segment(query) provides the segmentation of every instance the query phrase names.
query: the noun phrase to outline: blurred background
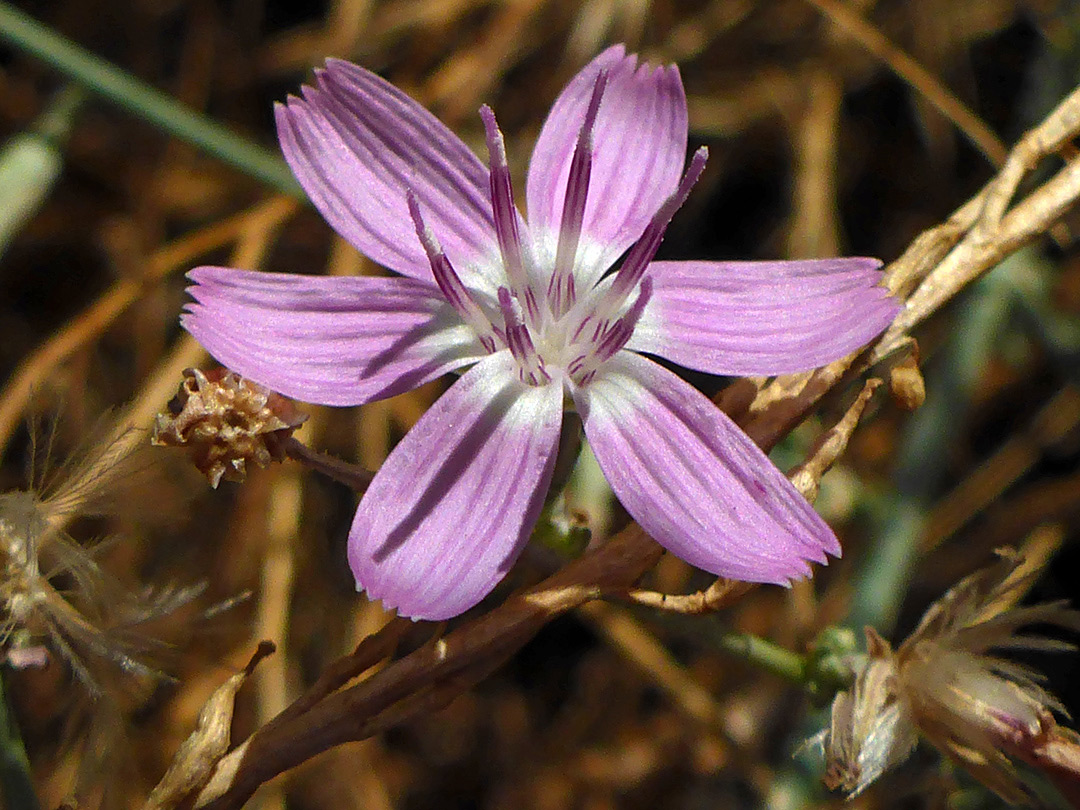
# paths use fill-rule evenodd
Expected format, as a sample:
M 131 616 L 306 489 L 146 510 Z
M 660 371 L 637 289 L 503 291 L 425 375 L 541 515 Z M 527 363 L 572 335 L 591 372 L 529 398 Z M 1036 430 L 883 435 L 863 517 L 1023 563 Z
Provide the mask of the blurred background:
M 267 173 L 239 169 L 90 91 L 5 36 L 0 48 L 0 449 L 0 491 L 55 492 L 132 412 L 144 432 L 191 366 L 213 366 L 178 328 L 186 270 L 198 264 L 228 264 L 284 272 L 346 274 L 383 272 L 340 241 L 312 209 L 291 199 L 276 153 L 271 105 L 297 91 L 326 56 L 345 57 L 381 74 L 424 103 L 483 154 L 478 106 L 488 102 L 499 116 L 520 190 L 533 141 L 557 92 L 596 52 L 619 41 L 653 61 L 678 62 L 689 99 L 691 147 L 709 145 L 709 167 L 668 232 L 660 257 L 721 259 L 869 255 L 892 261 L 920 232 L 947 217 L 992 178 L 1001 153 L 1080 82 L 1080 5 L 1072 0 L 500 0 L 52 0 L 14 4 L 45 26 L 266 150 Z M 917 332 L 928 399 L 914 414 L 881 397 L 824 485 L 817 505 L 842 538 L 844 557 L 794 589 L 760 588 L 716 616 L 684 617 L 601 607 L 556 620 L 490 679 L 445 707 L 375 739 L 333 750 L 262 789 L 251 806 L 307 808 L 676 808 L 832 806 L 843 800 L 820 787 L 820 764 L 792 754 L 820 720 L 802 689 L 726 654 L 721 639 L 731 629 L 759 634 L 799 654 L 827 625 L 876 626 L 887 637 L 902 640 L 929 603 L 1005 545 L 1024 547 L 1047 564 L 1029 599 L 1076 599 L 1080 511 L 1080 258 L 1067 222 L 1059 233 L 1014 255 Z M 100 475 L 68 529 L 78 548 L 93 548 L 94 582 L 62 577 L 55 587 L 82 595 L 81 610 L 102 632 L 85 652 L 92 686 L 55 650 L 45 668 L 4 666 L 5 692 L 43 807 L 139 807 L 163 772 L 212 689 L 243 666 L 259 638 L 280 646 L 239 696 L 234 732 L 238 741 L 278 712 L 329 663 L 389 619 L 354 593 L 343 550 L 357 498 L 349 489 L 287 462 L 212 490 L 180 451 L 138 444 L 132 459 Z M 354 409 L 308 408 L 305 443 L 373 469 L 446 385 L 436 382 L 408 395 Z M 993 807 L 1001 801 L 923 749 L 857 800 L 866 807 Z M 971 110 L 990 135 L 976 144 L 928 101 L 925 83 L 898 76 L 896 52 L 872 53 L 865 29 L 905 53 Z M 773 453 L 781 468 L 795 465 L 851 399 L 838 395 Z M 1029 656 L 1069 707 L 1080 707 L 1080 658 Z M 485 605 L 555 569 L 559 552 L 537 546 Z M 710 580 L 669 555 L 649 577 L 650 588 L 691 592 Z M 601 491 L 578 495 L 599 540 L 627 520 Z M 130 623 L 110 603 L 150 589 L 177 597 Z M 837 24 L 836 7 L 869 23 L 857 31 Z M 725 381 L 689 377 L 711 395 Z M 157 672 L 124 666 L 128 654 Z

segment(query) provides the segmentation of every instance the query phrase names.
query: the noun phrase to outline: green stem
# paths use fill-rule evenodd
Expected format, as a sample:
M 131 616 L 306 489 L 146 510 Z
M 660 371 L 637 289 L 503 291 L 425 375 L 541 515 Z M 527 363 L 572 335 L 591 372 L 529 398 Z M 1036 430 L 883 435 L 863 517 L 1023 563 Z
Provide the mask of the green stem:
M 41 59 L 76 82 L 180 139 L 201 148 L 211 155 L 283 193 L 303 200 L 303 194 L 284 161 L 274 153 L 237 135 L 218 123 L 190 109 L 173 98 L 94 55 L 18 10 L 0 0 L 0 39 Z
M 9 712 L 4 689 L 3 677 L 0 675 L 0 794 L 3 798 L 3 806 L 12 810 L 37 810 L 40 806 L 34 787 L 28 759 L 13 716 Z
M 747 633 L 725 632 L 718 639 L 718 646 L 725 652 L 793 683 L 803 685 L 805 681 L 805 662 L 803 657 L 760 637 Z

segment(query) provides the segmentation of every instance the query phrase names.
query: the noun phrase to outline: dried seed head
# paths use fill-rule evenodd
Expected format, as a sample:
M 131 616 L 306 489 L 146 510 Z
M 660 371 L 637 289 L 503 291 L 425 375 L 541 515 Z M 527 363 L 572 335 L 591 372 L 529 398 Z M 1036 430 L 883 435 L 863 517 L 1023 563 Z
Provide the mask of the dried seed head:
M 905 760 L 920 735 L 1006 800 L 1019 804 L 1031 799 L 1010 758 L 1015 756 L 1046 770 L 1060 784 L 1061 761 L 1075 761 L 1070 783 L 1075 787 L 1080 766 L 1075 734 L 1056 725 L 1052 711 L 1065 712 L 1059 702 L 1038 685 L 1041 675 L 1023 666 L 989 654 L 992 649 L 1031 650 L 1072 649 L 1070 644 L 1042 637 L 1018 635 L 1022 627 L 1042 622 L 1080 631 L 1080 614 L 1059 603 L 1014 608 L 1018 595 L 1030 583 L 1033 573 L 1021 574 L 1022 556 L 1004 551 L 997 563 L 961 581 L 927 611 L 916 630 L 895 652 L 872 629 L 867 628 L 868 654 L 858 670 L 853 688 L 839 693 L 833 702 L 830 726 L 814 738 L 826 753 L 826 785 L 856 795 L 881 774 Z
M 54 655 L 63 660 L 91 696 L 99 697 L 120 672 L 153 678 L 163 674 L 143 659 L 161 645 L 152 636 L 151 624 L 189 603 L 202 591 L 202 586 L 130 593 L 100 567 L 91 549 L 82 546 L 48 520 L 54 511 L 49 500 L 39 500 L 33 493 L 16 491 L 0 494 L 0 652 L 13 667 L 42 666 Z
M 285 458 L 284 443 L 307 418 L 291 401 L 224 368 L 205 372 L 195 369 L 187 369 L 176 397 L 169 403 L 169 412 L 157 415 L 151 441 L 157 445 L 189 447 L 195 464 L 215 488 L 222 479 L 244 481 L 249 460 L 263 467 Z
M 821 732 L 811 741 L 821 746 L 826 754 L 826 770 L 824 781 L 828 788 L 844 790 L 851 797 L 856 796 L 883 773 L 905 760 L 913 749 L 917 740 L 917 734 L 908 705 L 897 690 L 897 676 L 893 652 L 886 641 L 871 628 L 866 628 L 867 655 L 861 662 L 851 689 L 839 692 L 833 702 L 829 727 Z

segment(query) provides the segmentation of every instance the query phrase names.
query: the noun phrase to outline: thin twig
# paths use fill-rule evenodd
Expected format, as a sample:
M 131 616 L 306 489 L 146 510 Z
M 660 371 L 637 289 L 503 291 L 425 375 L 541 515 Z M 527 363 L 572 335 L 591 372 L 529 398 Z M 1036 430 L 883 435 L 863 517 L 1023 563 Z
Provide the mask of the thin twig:
M 1040 158 L 1055 153 L 1080 131 L 1080 88 L 1069 96 L 1038 126 L 1027 134 L 1015 147 L 1004 170 L 944 222 L 918 235 L 900 257 L 884 268 L 884 282 L 897 297 L 904 297 L 917 282 L 923 281 L 889 329 L 861 356 L 844 358 L 819 369 L 778 380 L 783 387 L 778 395 L 771 386 L 762 391 L 749 410 L 756 415 L 745 427 L 754 437 L 772 442 L 788 432 L 825 393 L 909 344 L 909 331 L 947 303 L 967 284 L 984 274 L 1017 249 L 1047 232 L 1080 197 L 1080 158 L 1069 161 L 1062 169 L 1000 216 L 1002 201 L 1010 201 L 1024 173 L 1016 168 L 1036 166 Z
M 881 384 L 881 379 L 871 378 L 865 382 L 862 390 L 837 424 L 819 438 L 808 460 L 789 475 L 793 484 L 806 499 L 812 503 L 816 501 L 822 477 L 835 463 L 845 451 L 852 435 L 872 395 Z
M 374 476 L 372 472 L 358 465 L 355 465 L 311 449 L 293 436 L 283 442 L 283 448 L 288 457 L 349 487 L 359 493 L 364 492 Z
M 644 590 L 631 590 L 622 595 L 629 601 L 658 610 L 691 615 L 715 612 L 728 606 L 754 587 L 753 583 L 717 578 L 707 589 L 690 594 L 670 594 Z
M 1003 444 L 965 479 L 939 501 L 929 516 L 920 542 L 921 552 L 926 553 L 940 545 L 988 507 L 1037 463 L 1047 448 L 1072 433 L 1080 422 L 1080 390 L 1073 386 L 1066 386 L 1048 401 L 1035 416 L 1030 425 Z

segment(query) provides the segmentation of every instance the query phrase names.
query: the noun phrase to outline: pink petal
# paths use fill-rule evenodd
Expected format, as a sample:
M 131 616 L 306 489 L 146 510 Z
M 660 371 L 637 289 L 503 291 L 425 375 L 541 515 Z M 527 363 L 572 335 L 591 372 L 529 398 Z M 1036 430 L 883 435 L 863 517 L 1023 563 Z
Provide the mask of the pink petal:
M 533 387 L 521 383 L 508 350 L 484 358 L 445 393 L 394 449 L 365 493 L 349 535 L 349 560 L 359 588 L 407 617 L 440 620 L 459 614 L 479 602 L 510 569 L 530 535 L 550 483 L 562 413 L 561 384 Z
M 627 347 L 634 350 L 658 355 L 690 368 L 715 374 L 744 375 L 770 375 L 803 371 L 827 364 L 856 350 L 878 335 L 898 313 L 900 306 L 880 284 L 880 261 L 868 258 L 839 258 L 803 261 L 735 262 L 653 262 L 647 271 L 654 282 L 653 295 Z
M 497 256 L 486 168 L 468 147 L 432 114 L 400 90 L 369 71 L 341 60 L 328 60 L 326 70 L 316 72 L 317 88 L 305 87 L 303 99 L 294 98 L 276 108 L 279 139 L 287 162 L 317 208 L 337 231 L 371 259 L 401 273 L 422 280 L 431 280 L 430 265 L 416 234 L 407 204 L 406 189 L 413 190 L 425 217 L 459 273 L 466 273 L 472 264 L 490 265 Z
M 696 390 L 660 365 L 630 352 L 621 352 L 608 362 L 594 381 L 574 394 L 588 439 L 604 474 L 627 511 L 656 540 L 684 560 L 711 573 L 745 581 L 781 583 L 808 575 L 807 559 L 825 563 L 827 553 L 838 555 L 841 549 L 831 530 L 787 479 L 732 421 Z
M 594 155 L 576 272 L 579 289 L 592 284 L 640 235 L 661 204 L 676 190 L 686 158 L 688 122 L 685 96 L 677 66 L 657 67 L 638 63 L 636 55 L 627 55 L 619 44 L 603 52 L 572 79 L 553 105 L 536 143 L 529 168 L 527 187 L 529 227 L 554 258 L 572 156 L 599 71 L 607 70 L 608 78 L 594 127 Z
M 195 284 L 187 289 L 195 300 L 181 319 L 183 326 L 223 365 L 278 392 L 303 401 L 331 405 L 355 405 L 406 391 L 488 354 L 469 327 L 465 326 L 435 286 L 404 278 L 352 277 L 321 277 L 253 272 L 219 267 L 199 267 L 187 274 Z

